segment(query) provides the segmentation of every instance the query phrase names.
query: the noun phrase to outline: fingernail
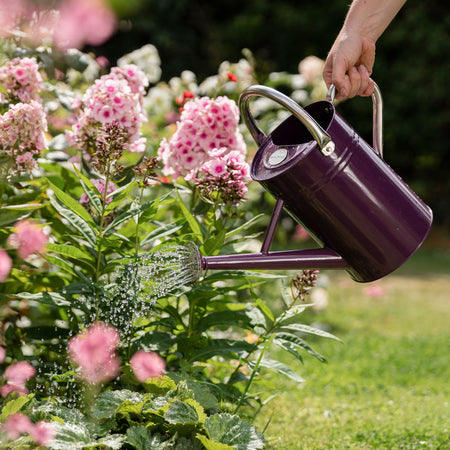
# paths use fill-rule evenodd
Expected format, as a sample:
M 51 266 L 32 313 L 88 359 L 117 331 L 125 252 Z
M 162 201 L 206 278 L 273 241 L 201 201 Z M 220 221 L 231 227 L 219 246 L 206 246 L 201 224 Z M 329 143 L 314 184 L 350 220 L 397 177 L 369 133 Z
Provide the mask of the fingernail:
M 339 93 L 342 97 L 346 97 L 347 95 L 347 90 L 345 88 L 341 88 L 343 89 L 340 89 Z

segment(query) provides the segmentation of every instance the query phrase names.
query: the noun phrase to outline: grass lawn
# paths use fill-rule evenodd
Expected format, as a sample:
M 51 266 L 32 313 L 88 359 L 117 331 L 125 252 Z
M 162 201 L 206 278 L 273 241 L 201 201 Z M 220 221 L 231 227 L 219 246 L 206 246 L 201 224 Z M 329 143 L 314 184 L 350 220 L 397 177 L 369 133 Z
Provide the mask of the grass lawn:
M 307 355 L 303 365 L 286 356 L 285 361 L 305 379 L 305 383 L 299 385 L 280 377 L 275 379 L 278 396 L 264 407 L 256 419 L 259 430 L 265 429 L 268 449 L 298 450 L 337 449 L 450 449 L 450 252 L 425 250 L 419 253 L 395 273 L 374 284 L 384 293 L 376 298 L 368 295 L 366 289 L 368 285 L 355 283 L 343 272 L 326 273 L 330 278 L 328 288 L 329 306 L 320 313 L 308 313 L 307 319 L 324 327 L 340 339 L 342 343 L 322 338 L 306 339 L 329 361 L 324 364 Z

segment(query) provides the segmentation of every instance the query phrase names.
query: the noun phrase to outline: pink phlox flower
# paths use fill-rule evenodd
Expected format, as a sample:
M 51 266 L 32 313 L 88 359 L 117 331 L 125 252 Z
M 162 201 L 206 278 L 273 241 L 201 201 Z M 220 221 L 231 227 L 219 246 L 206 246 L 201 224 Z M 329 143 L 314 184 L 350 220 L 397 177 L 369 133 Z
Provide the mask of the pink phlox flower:
M 8 36 L 9 33 L 16 28 L 18 23 L 23 15 L 26 9 L 26 2 L 23 0 L 16 0 L 12 2 L 11 0 L 0 0 L 0 37 Z
M 374 298 L 378 298 L 382 297 L 387 293 L 387 289 L 379 284 L 374 283 L 374 284 L 369 285 L 364 288 L 364 293 L 369 297 Z
M 20 103 L 10 106 L 9 110 L 0 118 L 0 149 L 8 150 L 17 145 L 21 152 L 30 151 L 34 154 L 39 154 L 42 150 L 47 148 L 47 142 L 45 134 L 47 130 L 47 122 L 45 112 L 41 104 L 33 100 L 28 103 Z
M 50 423 L 43 420 L 37 422 L 29 431 L 30 435 L 36 444 L 40 446 L 47 446 L 56 436 L 56 432 Z
M 143 121 L 147 118 L 142 99 L 146 83 L 143 73 L 137 66 L 133 66 L 133 72 L 131 69 L 113 68 L 110 74 L 103 76 L 87 89 L 81 100 L 81 104 L 77 112 L 76 120 L 72 127 L 70 139 L 72 143 L 84 145 L 85 141 L 94 138 L 101 126 L 115 122 L 127 133 L 127 150 L 131 152 L 145 152 L 145 139 L 140 131 Z M 130 70 L 136 75 L 133 79 L 129 75 Z
M 43 80 L 39 70 L 39 66 L 34 58 L 24 57 L 26 58 L 14 58 L 6 63 L 6 64 L 0 67 L 0 83 L 11 96 L 18 98 L 20 102 L 27 103 L 33 100 L 41 103 L 41 99 L 39 93 L 42 89 Z M 1 101 L 6 101 L 4 94 L 0 94 Z
M 4 430 L 6 431 L 10 440 L 15 440 L 23 434 L 25 433 L 29 433 L 33 427 L 33 424 L 29 418 L 29 417 L 21 413 L 14 413 L 9 416 L 3 425 Z
M 141 350 L 136 353 L 133 356 L 130 360 L 130 364 L 132 368 L 135 375 L 139 382 L 145 382 L 149 378 L 159 377 L 159 376 L 163 375 L 165 368 L 165 363 L 164 359 L 160 357 L 157 353 Z
M 25 384 L 28 379 L 32 377 L 36 374 L 36 369 L 27 361 L 20 361 L 10 365 L 5 371 L 4 376 L 7 380 L 13 384 L 19 385 L 21 384 Z
M 6 432 L 10 440 L 16 440 L 23 434 L 29 434 L 36 444 L 40 446 L 47 446 L 56 435 L 55 431 L 48 422 L 42 420 L 33 424 L 29 418 L 29 417 L 21 413 L 14 413 L 9 416 L 3 425 L 3 428 Z
M 131 90 L 134 94 L 138 94 L 141 103 L 145 94 L 146 89 L 149 85 L 149 81 L 147 77 L 143 71 L 136 65 L 132 64 L 128 64 L 121 67 L 113 67 L 111 70 L 111 75 L 119 79 L 123 78 L 127 81 L 129 86 Z
M 29 393 L 25 385 L 28 379 L 32 377 L 36 374 L 36 370 L 29 362 L 25 361 L 19 361 L 8 366 L 4 373 L 4 377 L 7 381 L 0 389 L 0 394 L 4 397 L 8 396 L 11 392 L 16 392 L 20 394 L 25 394 Z
M 191 99 L 185 104 L 177 125 L 177 130 L 170 139 L 163 139 L 158 150 L 158 157 L 164 164 L 163 171 L 164 175 L 171 175 L 175 178 L 182 175 L 186 180 L 195 178 L 200 169 L 211 160 L 216 159 L 215 151 L 220 150 L 221 154 L 229 153 L 233 151 L 240 153 L 245 156 L 246 152 L 245 142 L 238 128 L 239 116 L 239 111 L 235 101 L 223 96 L 215 99 L 204 97 Z M 192 154 L 196 154 L 195 161 L 189 160 L 196 165 L 186 164 L 186 158 L 182 155 L 186 148 L 190 149 Z
M 71 339 L 68 345 L 69 353 L 72 359 L 81 369 L 81 377 L 90 384 L 97 384 L 109 381 L 117 377 L 120 373 L 120 363 L 118 358 L 115 353 L 120 341 L 120 337 L 118 331 L 113 327 L 100 322 L 96 322 L 88 327 L 86 332 L 78 335 Z
M 112 35 L 116 28 L 117 22 L 115 15 L 106 1 L 100 0 L 63 0 L 59 7 L 59 17 L 54 34 L 54 40 L 56 45 L 61 49 L 80 48 L 87 44 L 95 46 L 101 45 Z
M 106 181 L 103 179 L 92 179 L 90 180 L 97 189 L 98 190 L 101 197 L 105 196 L 105 189 Z M 115 184 L 112 182 L 108 182 L 106 193 L 107 196 L 113 192 L 117 189 Z M 111 202 L 112 200 L 111 196 L 110 198 L 106 198 L 106 202 L 107 204 Z M 80 201 L 81 203 L 81 199 L 80 197 Z
M 310 236 L 307 230 L 302 226 L 301 225 L 297 225 L 294 232 L 293 236 L 293 240 L 299 242 L 304 242 L 310 239 Z
M 44 253 L 48 240 L 48 236 L 43 230 L 41 226 L 27 219 L 17 222 L 14 228 L 14 233 L 9 236 L 7 242 L 8 244 L 17 249 L 17 253 L 20 258 L 24 259 L 33 254 Z
M 12 261 L 10 257 L 6 251 L 2 249 L 0 249 L 0 282 L 5 282 L 8 277 L 9 274 L 12 266 Z

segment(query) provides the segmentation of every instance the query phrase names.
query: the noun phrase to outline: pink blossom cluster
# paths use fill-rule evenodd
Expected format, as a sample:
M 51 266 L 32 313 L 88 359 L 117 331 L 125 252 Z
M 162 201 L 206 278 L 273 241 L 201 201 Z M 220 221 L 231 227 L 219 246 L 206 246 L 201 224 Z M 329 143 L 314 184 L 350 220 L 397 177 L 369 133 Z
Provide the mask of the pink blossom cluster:
M 81 369 L 81 378 L 88 383 L 93 384 L 97 384 L 107 382 L 117 377 L 120 373 L 120 361 L 116 353 L 118 347 L 120 342 L 120 336 L 117 330 L 113 327 L 101 322 L 97 322 L 90 325 L 85 333 L 79 334 L 71 339 L 68 344 L 69 353 L 71 358 Z M 153 352 L 141 350 L 136 353 L 130 360 L 130 364 L 135 375 L 139 382 L 143 382 L 152 377 L 157 377 L 163 374 L 165 369 L 165 362 L 160 356 Z
M 131 64 L 127 64 L 121 67 L 113 67 L 110 72 L 110 76 L 114 77 L 118 79 L 125 79 L 128 83 L 133 94 L 137 94 L 139 96 L 139 100 L 142 106 L 144 97 L 146 93 L 146 89 L 149 85 L 149 81 L 145 73 L 137 65 Z
M 242 136 L 238 129 L 239 115 L 238 107 L 234 101 L 224 96 L 213 99 L 206 97 L 196 98 L 189 101 L 185 104 L 181 114 L 180 119 L 177 123 L 177 130 L 171 138 L 162 140 L 158 153 L 158 157 L 164 163 L 163 174 L 175 177 L 182 176 L 186 179 L 192 179 L 204 164 L 217 157 L 215 153 L 218 149 L 224 154 L 234 152 L 245 155 L 246 147 Z
M 92 183 L 97 189 L 98 190 L 101 197 L 105 196 L 105 189 L 106 181 L 103 179 L 89 179 Z M 106 196 L 113 192 L 117 189 L 115 184 L 112 182 L 108 182 L 107 188 L 106 191 Z M 89 202 L 89 198 L 84 192 L 79 199 L 79 203 L 82 204 L 87 205 Z M 110 203 L 112 200 L 111 196 L 110 198 L 106 198 L 106 204 Z
M 69 140 L 73 145 L 85 145 L 95 139 L 96 132 L 102 125 L 116 123 L 127 132 L 127 150 L 131 152 L 144 152 L 146 139 L 142 137 L 140 130 L 143 122 L 147 117 L 142 105 L 142 93 L 148 83 L 146 76 L 137 66 L 130 65 L 125 69 L 113 69 L 110 74 L 103 76 L 88 88 L 81 101 L 81 107 L 76 122 L 72 128 L 72 132 L 68 134 Z
M 43 80 L 39 71 L 39 66 L 34 58 L 14 58 L 10 60 L 4 65 L 0 67 L 0 83 L 8 93 L 9 99 L 4 94 L 0 94 L 0 99 L 3 103 L 9 100 L 17 99 L 21 102 L 28 103 L 32 100 L 41 101 L 39 93 L 42 89 Z
M 165 363 L 164 359 L 160 357 L 157 353 L 141 350 L 136 353 L 133 356 L 130 360 L 130 364 L 134 373 L 136 377 L 139 382 L 145 382 L 147 379 L 161 376 L 164 372 L 165 368 Z
M 32 377 L 36 374 L 36 370 L 29 362 L 25 361 L 20 361 L 9 365 L 5 371 L 3 376 L 7 382 L 0 387 L 0 393 L 3 397 L 7 397 L 10 393 L 15 392 L 22 394 L 28 394 L 28 390 L 26 387 L 26 383 L 28 379 Z
M 12 265 L 12 261 L 10 257 L 6 251 L 0 248 L 0 282 L 5 282 L 8 277 L 11 270 Z M 0 363 L 2 362 L 0 359 Z
M 71 339 L 68 344 L 68 348 L 71 358 L 81 369 L 81 378 L 89 384 L 100 384 L 111 380 L 117 377 L 120 373 L 120 360 L 116 354 L 116 350 L 120 342 L 120 336 L 117 330 L 113 327 L 100 322 L 97 322 L 90 325 L 85 333 L 79 334 Z
M 9 110 L 0 117 L 0 153 L 9 157 L 12 161 L 13 168 L 17 171 L 29 171 L 37 166 L 34 157 L 40 155 L 42 151 L 47 148 L 47 142 L 46 138 L 47 124 L 46 116 L 43 108 L 41 104 L 33 100 L 28 103 L 19 103 L 11 106 Z
M 21 413 L 15 413 L 10 415 L 4 423 L 3 428 L 7 433 L 9 439 L 13 441 L 19 438 L 23 434 L 29 434 L 35 443 L 40 446 L 46 446 L 56 437 L 56 433 L 49 423 L 43 420 L 39 421 L 34 424 L 31 421 L 28 416 Z
M 58 49 L 65 50 L 71 48 L 82 48 L 85 44 L 97 46 L 105 42 L 115 31 L 117 24 L 117 20 L 107 0 L 61 0 L 57 2 L 58 11 L 47 9 L 56 3 L 32 0 L 0 0 L 0 37 L 7 37 L 19 29 L 21 36 L 27 36 L 36 47 L 43 42 L 52 39 Z
M 117 20 L 108 2 L 104 0 L 64 0 L 60 3 L 59 10 L 59 16 L 54 33 L 54 42 L 60 49 L 79 48 L 86 44 L 97 46 L 102 44 L 112 35 L 116 28 Z
M 195 184 L 204 198 L 217 203 L 226 204 L 236 204 L 243 200 L 247 192 L 247 182 L 250 181 L 250 171 L 248 163 L 246 162 L 243 154 L 237 151 L 232 151 L 227 154 L 227 149 L 223 148 L 210 152 L 210 158 L 201 168 L 194 180 Z
M 48 241 L 48 237 L 41 225 L 37 224 L 30 220 L 24 219 L 15 224 L 13 233 L 7 238 L 7 244 L 12 247 L 17 249 L 17 255 L 24 260 L 33 254 L 39 254 L 44 252 Z

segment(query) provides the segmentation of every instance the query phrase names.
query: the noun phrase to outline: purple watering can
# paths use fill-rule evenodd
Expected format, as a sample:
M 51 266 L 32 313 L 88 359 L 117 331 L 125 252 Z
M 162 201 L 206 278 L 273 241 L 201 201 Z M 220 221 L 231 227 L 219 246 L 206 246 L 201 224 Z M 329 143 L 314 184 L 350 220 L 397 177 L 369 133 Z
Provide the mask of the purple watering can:
M 332 85 L 325 100 L 315 102 L 303 108 L 287 96 L 269 87 L 254 85 L 244 90 L 239 99 L 241 116 L 259 147 L 251 166 L 251 176 L 277 199 L 260 253 L 200 257 L 202 269 L 345 269 L 357 282 L 370 282 L 391 273 L 410 258 L 426 238 L 432 224 L 432 211 L 402 180 L 382 158 L 382 98 L 377 84 L 373 96 L 373 149 L 368 145 L 337 112 L 333 104 L 335 89 Z M 308 231 L 321 248 L 304 250 L 269 252 L 270 245 L 283 208 Z M 258 127 L 249 109 L 249 99 L 256 96 L 265 97 L 281 105 L 292 114 L 267 136 Z

